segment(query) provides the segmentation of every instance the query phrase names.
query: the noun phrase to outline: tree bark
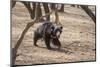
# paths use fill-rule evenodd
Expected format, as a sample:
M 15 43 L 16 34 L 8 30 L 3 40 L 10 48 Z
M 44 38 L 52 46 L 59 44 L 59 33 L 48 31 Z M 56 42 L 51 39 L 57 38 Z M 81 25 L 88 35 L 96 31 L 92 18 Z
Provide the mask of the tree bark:
M 61 7 L 59 11 L 62 12 L 64 12 L 64 4 L 61 4 Z
M 33 19 L 35 18 L 35 11 L 36 3 L 24 2 L 22 2 L 28 10 L 28 11 L 32 20 Z M 31 3 L 33 6 L 34 7 L 31 7 Z
M 28 11 L 30 15 L 31 19 L 34 19 L 34 15 L 32 15 L 32 9 L 30 5 L 30 2 L 21 2 L 24 4 Z
M 57 24 L 61 23 L 59 21 L 58 9 L 56 7 L 55 12 L 55 23 Z
M 45 13 L 46 14 L 50 12 L 49 9 L 48 4 L 47 3 L 43 3 L 43 5 Z M 48 15 L 46 19 L 48 21 L 50 21 L 50 15 Z
M 71 7 L 75 7 L 75 5 L 71 5 Z
M 50 6 L 52 10 L 55 10 L 55 3 L 51 3 Z
M 96 17 L 93 13 L 88 7 L 88 6 L 81 5 L 81 7 L 91 18 L 94 22 L 95 24 L 96 22 Z
M 16 3 L 16 1 L 12 1 L 11 8 L 15 7 Z
M 41 8 L 40 3 L 38 3 L 37 8 L 37 17 L 41 17 L 42 16 L 42 12 Z
M 31 15 L 34 20 L 35 15 L 36 3 L 32 2 L 33 9 Z

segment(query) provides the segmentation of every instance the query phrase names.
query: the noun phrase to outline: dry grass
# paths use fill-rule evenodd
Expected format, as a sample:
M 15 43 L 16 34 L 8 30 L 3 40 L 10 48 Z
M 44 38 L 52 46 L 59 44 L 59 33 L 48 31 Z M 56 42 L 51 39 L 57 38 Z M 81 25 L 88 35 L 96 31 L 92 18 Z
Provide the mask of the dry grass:
M 48 50 L 45 45 L 43 41 L 40 40 L 38 43 L 38 45 L 41 47 L 35 47 L 33 44 L 33 33 L 34 31 L 41 23 L 36 24 L 32 27 L 29 30 L 25 36 L 24 39 L 21 44 L 20 48 L 18 50 L 18 55 L 16 59 L 16 65 L 23 65 L 36 64 L 40 64 L 57 63 L 69 62 L 84 61 L 94 61 L 95 59 L 95 29 L 95 25 L 93 21 L 90 18 L 81 8 L 77 8 L 66 6 L 65 11 L 64 13 L 59 13 L 61 24 L 62 22 L 63 28 L 63 32 L 60 39 L 62 45 L 61 50 L 57 51 L 58 50 Z M 23 30 L 28 22 L 31 21 L 30 17 L 27 10 L 22 3 L 17 3 L 15 7 L 12 10 L 12 48 L 13 48 L 20 36 Z M 53 14 L 51 17 L 53 22 Z M 54 48 L 56 47 L 51 46 Z

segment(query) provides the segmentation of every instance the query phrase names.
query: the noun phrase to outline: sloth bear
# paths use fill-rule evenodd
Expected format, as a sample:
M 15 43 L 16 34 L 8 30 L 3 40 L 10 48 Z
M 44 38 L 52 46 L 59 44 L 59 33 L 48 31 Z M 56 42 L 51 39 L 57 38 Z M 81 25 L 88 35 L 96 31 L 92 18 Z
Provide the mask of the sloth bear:
M 49 50 L 51 49 L 50 42 L 52 42 L 52 44 L 58 46 L 58 50 L 59 48 L 60 50 L 61 44 L 59 40 L 59 38 L 62 32 L 62 28 L 63 28 L 60 24 L 60 26 L 49 21 L 46 21 L 36 29 L 34 33 L 34 45 L 37 46 L 39 45 L 36 44 L 38 40 L 42 38 L 45 42 L 46 46 Z

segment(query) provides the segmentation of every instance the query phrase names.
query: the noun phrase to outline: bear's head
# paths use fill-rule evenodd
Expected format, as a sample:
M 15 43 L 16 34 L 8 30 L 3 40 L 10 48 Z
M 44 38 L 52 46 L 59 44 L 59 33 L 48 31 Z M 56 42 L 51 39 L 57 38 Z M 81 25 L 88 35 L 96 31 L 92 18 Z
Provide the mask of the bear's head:
M 63 27 L 58 25 L 53 25 L 55 26 L 51 28 L 52 33 L 51 34 L 51 38 L 60 38 L 60 36 L 62 32 Z

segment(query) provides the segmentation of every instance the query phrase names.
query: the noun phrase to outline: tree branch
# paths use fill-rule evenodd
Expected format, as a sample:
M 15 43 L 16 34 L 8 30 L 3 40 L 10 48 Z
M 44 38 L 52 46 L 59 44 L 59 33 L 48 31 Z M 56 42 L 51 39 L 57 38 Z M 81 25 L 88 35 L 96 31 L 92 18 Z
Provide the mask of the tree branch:
M 30 27 L 34 25 L 34 23 L 38 23 L 40 19 L 41 20 L 44 16 L 45 17 L 51 14 L 53 12 L 49 12 L 51 13 L 48 13 L 45 15 L 38 18 L 36 18 L 31 22 L 27 24 L 21 35 L 14 48 L 14 49 L 13 53 L 12 51 L 13 55 L 12 65 L 16 64 L 15 63 L 16 58 L 17 54 L 17 51 L 21 43 L 24 38 L 25 34 L 26 34 Z
M 94 22 L 95 24 L 96 22 L 96 17 L 92 12 L 87 6 L 81 5 L 81 9 L 82 7 L 83 9 L 91 18 Z

